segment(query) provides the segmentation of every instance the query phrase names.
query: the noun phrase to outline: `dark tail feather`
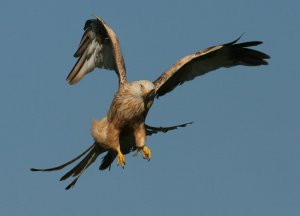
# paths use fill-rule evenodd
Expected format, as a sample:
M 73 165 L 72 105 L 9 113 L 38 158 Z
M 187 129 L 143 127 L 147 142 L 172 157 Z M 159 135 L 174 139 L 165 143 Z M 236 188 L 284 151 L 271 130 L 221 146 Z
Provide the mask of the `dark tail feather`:
M 104 170 L 108 168 L 110 169 L 112 163 L 116 157 L 117 155 L 117 153 L 113 151 L 108 151 L 108 152 L 103 158 L 101 164 L 99 168 L 100 170 Z
M 104 152 L 104 149 L 100 147 L 96 142 L 95 144 L 94 142 L 93 147 L 85 157 L 73 168 L 63 176 L 60 179 L 60 181 L 62 181 L 70 177 L 71 176 L 77 176 L 87 168 L 100 154 Z
M 88 148 L 82 153 L 73 159 L 61 165 L 55 167 L 42 169 L 32 168 L 31 167 L 31 171 L 52 171 L 59 170 L 69 165 L 79 159 L 94 147 L 95 143 Z
M 42 169 L 31 168 L 31 171 L 52 171 L 59 170 L 69 165 L 79 159 L 84 155 L 88 153 L 78 164 L 67 173 L 60 179 L 61 181 L 66 179 L 72 176 L 77 177 L 66 187 L 66 191 L 67 190 L 73 187 L 76 183 L 83 172 L 96 160 L 99 155 L 105 151 L 103 148 L 101 148 L 96 142 L 87 149 L 82 153 L 73 159 L 69 161 L 68 162 L 58 166 L 50 168 Z
M 80 172 L 76 172 L 72 175 L 77 177 L 64 189 L 68 190 L 72 188 L 76 183 L 84 171 L 96 160 L 99 155 L 100 153 L 101 155 L 101 150 L 100 152 L 95 150 L 94 152 L 93 149 L 92 149 L 90 153 L 92 153 L 88 159 L 83 167 L 78 170 Z M 88 154 L 87 156 L 89 156 Z

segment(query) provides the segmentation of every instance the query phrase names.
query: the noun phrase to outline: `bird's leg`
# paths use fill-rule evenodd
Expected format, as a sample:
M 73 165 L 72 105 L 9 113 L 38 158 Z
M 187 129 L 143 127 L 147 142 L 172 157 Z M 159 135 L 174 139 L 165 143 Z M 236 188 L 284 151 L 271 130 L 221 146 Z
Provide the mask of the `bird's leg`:
M 125 158 L 123 154 L 120 149 L 120 147 L 117 148 L 118 157 L 117 162 L 118 166 L 122 167 L 124 170 L 125 162 Z
M 117 154 L 117 165 L 123 168 L 124 168 L 125 164 L 125 158 L 121 150 L 120 145 L 119 138 L 120 134 L 120 130 L 117 128 L 113 126 L 115 125 L 110 125 L 107 130 L 107 144 L 110 148 L 112 150 L 116 152 Z
M 145 145 L 145 146 L 142 147 L 142 152 L 143 150 L 142 156 L 143 158 L 148 160 L 149 162 L 151 158 L 151 152 L 149 147 Z
M 142 123 L 135 129 L 134 133 L 135 141 L 137 149 L 137 153 L 141 152 L 143 158 L 148 160 L 148 162 L 151 158 L 151 152 L 149 147 L 147 146 L 146 145 L 146 132 L 144 123 Z

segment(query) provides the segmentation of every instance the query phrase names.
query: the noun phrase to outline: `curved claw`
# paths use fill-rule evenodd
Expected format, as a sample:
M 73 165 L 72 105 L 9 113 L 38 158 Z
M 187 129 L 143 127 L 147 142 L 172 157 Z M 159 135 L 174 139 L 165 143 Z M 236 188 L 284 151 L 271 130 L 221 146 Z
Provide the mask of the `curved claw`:
M 118 157 L 117 162 L 118 166 L 122 167 L 124 170 L 125 164 L 125 158 L 121 151 L 119 149 L 118 153 Z
M 142 155 L 143 158 L 148 160 L 149 162 L 151 158 L 151 152 L 149 147 L 148 146 L 144 146 L 142 150 L 143 150 Z

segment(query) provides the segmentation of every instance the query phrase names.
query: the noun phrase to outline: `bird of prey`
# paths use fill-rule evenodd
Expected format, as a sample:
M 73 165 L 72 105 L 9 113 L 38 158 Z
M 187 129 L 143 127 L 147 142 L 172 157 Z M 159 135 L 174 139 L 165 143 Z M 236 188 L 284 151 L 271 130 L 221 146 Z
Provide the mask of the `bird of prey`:
M 94 144 L 80 155 L 72 160 L 60 166 L 46 169 L 36 169 L 32 168 L 33 171 L 49 171 L 61 169 L 78 159 L 85 154 L 87 154 L 85 158 L 60 179 L 63 180 L 71 176 L 75 178 L 72 183 L 68 185 L 66 189 L 71 188 L 76 182 L 84 170 L 102 153 L 107 152 L 103 159 L 100 169 L 105 169 L 109 167 L 116 157 L 117 159 L 117 164 L 123 168 L 125 164 L 125 159 L 124 155 L 134 150 L 141 154 L 144 159 L 151 160 L 151 152 L 149 148 L 146 144 L 146 136 L 159 131 L 167 132 L 170 128 L 158 128 L 145 125 L 145 120 L 155 98 L 162 96 L 170 92 L 176 87 L 199 76 L 223 67 L 227 68 L 239 65 L 252 66 L 267 65 L 268 54 L 249 48 L 260 44 L 263 42 L 255 41 L 237 43 L 240 37 L 232 42 L 220 45 L 213 46 L 186 56 L 179 60 L 154 81 L 143 80 L 131 82 L 127 81 L 125 64 L 118 39 L 114 31 L 99 17 L 95 15 L 95 19 L 87 20 L 84 27 L 84 32 L 78 48 L 74 55 L 78 59 L 75 65 L 67 77 L 67 81 L 72 85 L 78 82 L 87 74 L 91 72 L 96 68 L 100 68 L 115 71 L 118 77 L 119 85 L 117 92 L 115 94 L 110 107 L 106 115 L 103 119 L 92 122 L 91 134 L 94 139 Z M 185 124 L 178 126 L 185 126 Z

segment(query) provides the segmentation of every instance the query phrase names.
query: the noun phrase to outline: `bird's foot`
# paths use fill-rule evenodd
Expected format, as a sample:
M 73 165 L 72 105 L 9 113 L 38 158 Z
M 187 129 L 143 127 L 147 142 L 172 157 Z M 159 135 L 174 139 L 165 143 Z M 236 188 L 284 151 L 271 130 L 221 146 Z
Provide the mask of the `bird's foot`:
M 142 149 L 143 153 L 142 151 L 142 156 L 143 158 L 148 160 L 149 162 L 151 158 L 151 152 L 149 147 L 147 146 L 143 146 Z
M 125 164 L 125 158 L 121 151 L 119 149 L 118 151 L 118 157 L 117 162 L 118 166 L 122 167 L 124 170 Z

